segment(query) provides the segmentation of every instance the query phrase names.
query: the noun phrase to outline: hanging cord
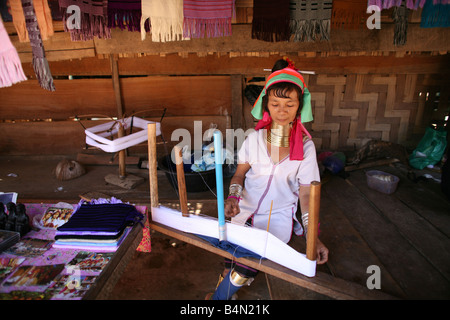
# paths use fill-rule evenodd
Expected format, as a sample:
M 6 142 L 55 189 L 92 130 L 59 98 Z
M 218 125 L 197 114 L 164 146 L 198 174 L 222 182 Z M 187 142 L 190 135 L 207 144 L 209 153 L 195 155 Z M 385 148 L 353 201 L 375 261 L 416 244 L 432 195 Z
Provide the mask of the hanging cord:
M 217 198 L 217 195 L 216 195 L 208 184 L 203 177 L 202 172 L 197 172 L 195 173 L 199 174 L 204 183 L 210 191 L 214 196 L 215 197 Z

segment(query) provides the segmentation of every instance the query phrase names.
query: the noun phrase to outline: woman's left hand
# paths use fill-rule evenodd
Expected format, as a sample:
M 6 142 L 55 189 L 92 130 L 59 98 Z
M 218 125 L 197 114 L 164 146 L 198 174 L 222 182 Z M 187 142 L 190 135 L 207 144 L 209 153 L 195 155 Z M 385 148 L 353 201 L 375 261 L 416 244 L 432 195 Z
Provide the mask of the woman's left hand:
M 328 260 L 328 255 L 329 251 L 327 247 L 318 239 L 317 240 L 317 244 L 316 248 L 317 252 L 317 260 L 316 258 L 317 264 L 323 264 L 327 262 Z

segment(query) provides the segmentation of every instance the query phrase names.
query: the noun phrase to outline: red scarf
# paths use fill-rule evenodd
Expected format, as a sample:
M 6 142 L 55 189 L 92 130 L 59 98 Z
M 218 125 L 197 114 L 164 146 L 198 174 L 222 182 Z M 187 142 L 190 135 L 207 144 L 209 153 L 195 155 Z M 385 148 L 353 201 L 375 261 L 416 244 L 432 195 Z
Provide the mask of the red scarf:
M 290 135 L 290 160 L 304 160 L 303 143 L 303 133 L 311 139 L 311 135 L 309 133 L 303 125 L 299 116 L 294 120 Z M 255 130 L 265 129 L 269 127 L 272 123 L 272 119 L 268 112 L 263 112 L 263 118 L 256 124 Z

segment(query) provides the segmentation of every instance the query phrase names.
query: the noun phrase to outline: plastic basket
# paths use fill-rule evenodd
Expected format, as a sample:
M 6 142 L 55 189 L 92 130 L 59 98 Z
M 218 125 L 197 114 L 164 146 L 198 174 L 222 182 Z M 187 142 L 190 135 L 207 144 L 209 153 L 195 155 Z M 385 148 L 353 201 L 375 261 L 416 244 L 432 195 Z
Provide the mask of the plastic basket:
M 381 171 L 376 170 L 366 171 L 367 183 L 369 188 L 373 189 L 386 194 L 391 194 L 395 192 L 399 181 L 399 179 L 397 176 Z

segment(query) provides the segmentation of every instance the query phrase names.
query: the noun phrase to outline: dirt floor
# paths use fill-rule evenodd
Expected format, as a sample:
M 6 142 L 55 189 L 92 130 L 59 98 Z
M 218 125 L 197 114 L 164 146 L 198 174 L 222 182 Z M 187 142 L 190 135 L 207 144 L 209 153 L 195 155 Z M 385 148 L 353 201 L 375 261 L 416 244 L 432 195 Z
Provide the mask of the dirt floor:
M 432 179 L 423 178 L 415 180 L 408 179 L 406 167 L 390 165 L 377 168 L 400 176 L 400 182 L 394 194 L 386 195 L 367 187 L 365 172 L 374 168 L 351 171 L 346 177 L 329 175 L 323 177 L 322 186 L 321 219 L 321 240 L 330 248 L 330 258 L 327 264 L 318 268 L 319 277 L 332 278 L 350 288 L 366 289 L 367 267 L 373 265 L 380 266 L 382 277 L 382 292 L 390 297 L 404 299 L 450 299 L 450 201 L 441 193 L 439 183 Z M 110 295 L 110 300 L 201 300 L 214 289 L 223 266 L 223 258 L 207 251 L 154 231 L 151 235 L 152 249 L 150 253 L 136 252 Z M 104 178 L 109 174 L 118 174 L 118 167 L 113 165 L 86 165 L 86 174 L 76 179 L 68 181 L 57 181 L 53 172 L 61 157 L 0 157 L 0 192 L 16 191 L 19 195 L 18 202 L 78 202 L 81 195 L 90 196 L 107 195 L 136 204 L 149 206 L 148 171 L 136 165 L 127 165 L 127 173 L 145 178 L 144 182 L 130 191 L 106 182 Z M 329 299 L 326 295 L 275 278 L 264 273 L 260 273 L 250 287 L 242 288 L 238 294 L 240 300 Z M 215 210 L 214 185 L 211 191 L 188 193 L 189 210 Z M 161 202 L 177 206 L 178 197 L 163 172 L 158 172 L 159 196 Z M 432 170 L 427 172 L 439 180 L 439 173 Z M 424 172 L 418 172 L 420 178 Z

